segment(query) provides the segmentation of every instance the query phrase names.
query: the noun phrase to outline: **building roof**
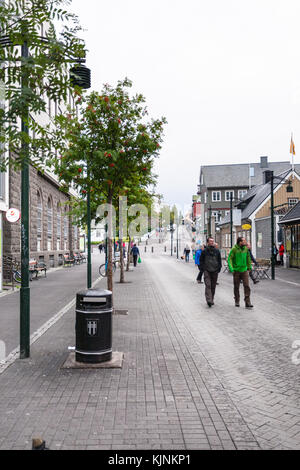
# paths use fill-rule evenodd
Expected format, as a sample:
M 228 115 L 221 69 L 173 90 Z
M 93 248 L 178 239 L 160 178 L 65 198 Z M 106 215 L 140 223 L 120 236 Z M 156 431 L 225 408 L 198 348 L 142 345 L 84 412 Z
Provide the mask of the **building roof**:
M 288 213 L 285 214 L 281 219 L 279 223 L 282 224 L 283 224 L 294 221 L 300 221 L 300 200 L 296 205 L 291 208 Z
M 242 220 L 249 219 L 252 214 L 267 198 L 271 193 L 271 186 L 270 182 L 258 185 L 250 189 L 246 194 L 239 204 L 234 207 L 241 208 L 244 202 L 248 204 L 243 208 L 241 216 Z M 284 171 L 282 174 L 275 175 L 283 179 L 279 181 L 274 178 L 273 186 L 274 190 L 276 189 L 289 174 L 292 171 L 289 169 L 288 171 Z M 230 214 L 227 214 L 221 221 L 218 225 L 225 225 L 230 223 Z
M 265 161 L 265 166 L 262 165 L 262 162 L 258 163 L 235 164 L 227 165 L 214 165 L 202 166 L 200 174 L 203 173 L 203 183 L 207 188 L 236 187 L 238 188 L 249 187 L 249 168 L 254 168 L 254 176 L 251 177 L 251 186 L 263 184 L 263 175 L 264 171 L 269 170 L 274 172 L 274 174 L 279 174 L 291 169 L 291 163 L 287 161 L 281 162 L 269 162 Z M 300 175 L 300 164 L 295 165 L 295 169 Z

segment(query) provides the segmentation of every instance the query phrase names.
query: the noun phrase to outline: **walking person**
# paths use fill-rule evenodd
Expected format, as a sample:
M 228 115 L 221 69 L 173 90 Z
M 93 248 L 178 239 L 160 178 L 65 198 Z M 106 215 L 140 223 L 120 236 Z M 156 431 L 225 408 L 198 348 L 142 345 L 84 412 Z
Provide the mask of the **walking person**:
M 137 261 L 138 257 L 140 254 L 138 247 L 137 247 L 135 243 L 131 249 L 131 253 L 133 256 L 134 267 L 138 266 L 137 265 Z
M 200 258 L 200 264 L 204 272 L 205 292 L 205 296 L 207 304 L 210 308 L 214 303 L 214 299 L 218 275 L 222 268 L 221 255 L 219 250 L 215 248 L 214 240 L 211 236 L 207 240 L 207 244 L 206 248 L 202 252 Z
M 273 254 L 272 252 L 274 259 L 274 264 L 277 264 L 277 260 L 278 250 L 275 243 L 274 242 L 273 249 Z
M 251 248 L 251 246 L 249 242 L 248 241 L 247 246 L 250 256 L 251 260 L 255 266 L 258 266 L 258 264 L 252 253 Z M 259 280 L 257 279 L 253 270 L 252 269 L 249 273 L 249 275 L 253 282 L 255 284 L 259 283 Z M 257 276 L 257 273 L 256 274 Z
M 233 274 L 234 290 L 235 306 L 238 307 L 240 306 L 240 294 L 239 290 L 241 281 L 243 282 L 245 307 L 248 308 L 252 308 L 253 306 L 250 300 L 250 294 L 251 292 L 249 284 L 249 278 L 248 271 L 252 271 L 251 259 L 250 254 L 246 245 L 247 245 L 246 239 L 242 237 L 238 237 L 236 245 L 232 248 L 229 254 L 228 259 L 228 265 L 229 269 Z
M 186 244 L 184 251 L 185 261 L 188 262 L 189 262 L 190 248 L 188 244 Z
M 98 247 L 101 255 L 102 252 L 103 247 L 104 249 L 102 242 L 98 245 Z
M 284 251 L 284 245 L 285 244 L 281 243 L 279 249 L 280 263 L 283 267 L 284 262 L 283 261 L 284 253 L 285 249 Z
M 195 256 L 195 265 L 197 265 L 199 270 L 199 271 L 198 275 L 196 279 L 198 283 L 203 283 L 202 278 L 203 274 L 203 270 L 201 265 L 200 264 L 200 259 L 202 251 L 202 249 L 200 245 L 199 244 L 197 249 L 196 247 Z

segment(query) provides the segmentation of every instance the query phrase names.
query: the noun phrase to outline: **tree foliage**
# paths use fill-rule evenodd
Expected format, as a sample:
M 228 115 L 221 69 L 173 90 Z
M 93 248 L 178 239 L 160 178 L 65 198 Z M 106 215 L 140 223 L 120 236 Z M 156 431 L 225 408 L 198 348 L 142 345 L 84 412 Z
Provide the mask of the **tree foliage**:
M 49 149 L 50 143 L 44 127 L 39 117 L 42 113 L 47 111 L 48 101 L 52 100 L 58 103 L 66 101 L 70 90 L 70 81 L 68 73 L 68 63 L 73 63 L 75 58 L 83 58 L 85 54 L 83 41 L 79 39 L 77 35 L 80 30 L 78 18 L 67 9 L 71 2 L 64 0 L 14 0 L 14 2 L 5 2 L 0 5 L 1 42 L 0 47 L 0 80 L 2 84 L 3 95 L 6 105 L 0 109 L 1 147 L 1 169 L 9 163 L 19 166 L 24 159 L 29 159 L 30 164 L 44 163 L 44 155 Z M 29 51 L 28 57 L 22 56 L 22 46 L 27 46 Z M 21 118 L 28 129 L 28 133 L 19 128 Z M 30 150 L 29 154 L 23 151 L 24 143 Z

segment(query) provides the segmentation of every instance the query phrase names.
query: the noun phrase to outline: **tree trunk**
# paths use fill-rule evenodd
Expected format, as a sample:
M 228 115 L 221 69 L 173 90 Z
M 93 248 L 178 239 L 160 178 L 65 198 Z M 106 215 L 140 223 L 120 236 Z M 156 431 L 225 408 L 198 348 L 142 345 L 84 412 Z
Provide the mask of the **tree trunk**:
M 130 253 L 131 249 L 130 251 L 131 241 L 131 237 L 129 236 L 128 246 L 127 261 L 127 266 L 126 271 L 129 271 L 130 261 Z
M 123 216 L 122 209 L 119 213 L 119 236 L 120 256 L 120 283 L 124 283 L 125 282 L 124 275 L 124 265 L 123 246 Z

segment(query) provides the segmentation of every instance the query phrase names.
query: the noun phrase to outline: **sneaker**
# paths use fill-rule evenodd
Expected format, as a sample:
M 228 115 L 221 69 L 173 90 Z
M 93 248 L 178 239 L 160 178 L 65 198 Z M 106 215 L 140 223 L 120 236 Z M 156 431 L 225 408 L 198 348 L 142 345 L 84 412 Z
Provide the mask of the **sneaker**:
M 235 302 L 235 305 L 236 307 L 240 307 L 240 304 L 237 302 Z
M 253 281 L 254 283 L 255 284 L 259 283 L 259 280 L 255 280 Z
M 245 303 L 245 308 L 253 308 L 253 305 L 250 303 L 246 304 Z

